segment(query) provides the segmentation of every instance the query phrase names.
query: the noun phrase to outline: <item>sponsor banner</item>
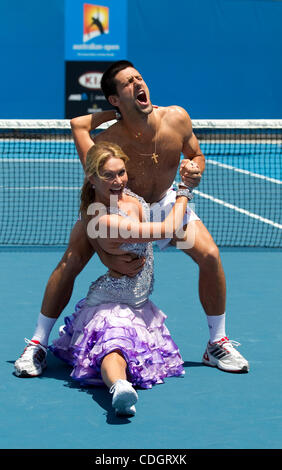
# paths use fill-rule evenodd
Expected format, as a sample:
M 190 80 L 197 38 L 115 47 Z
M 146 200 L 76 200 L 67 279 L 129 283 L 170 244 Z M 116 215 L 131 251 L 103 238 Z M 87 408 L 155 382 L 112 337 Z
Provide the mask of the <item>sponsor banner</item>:
M 112 107 L 105 98 L 101 89 L 100 84 L 103 72 L 110 66 L 111 62 L 91 61 L 68 61 L 66 64 L 66 69 L 65 74 L 66 78 L 65 95 L 65 118 L 70 119 L 76 116 L 88 114 L 110 109 L 112 109 Z
M 65 60 L 70 61 L 85 61 L 90 60 L 113 61 L 127 58 L 127 0 L 106 0 L 94 2 L 87 2 L 80 0 L 65 0 Z

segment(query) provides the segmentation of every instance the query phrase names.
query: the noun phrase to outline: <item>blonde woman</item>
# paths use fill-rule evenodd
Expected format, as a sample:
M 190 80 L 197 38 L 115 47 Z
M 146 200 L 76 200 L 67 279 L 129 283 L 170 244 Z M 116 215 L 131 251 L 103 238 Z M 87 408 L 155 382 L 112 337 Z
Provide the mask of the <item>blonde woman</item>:
M 162 311 L 157 308 L 149 298 L 153 288 L 153 252 L 152 241 L 173 236 L 181 225 L 188 201 L 192 197 L 190 189 L 179 187 L 175 204 L 163 222 L 150 222 L 149 207 L 144 200 L 126 188 L 127 180 L 126 163 L 128 158 L 118 145 L 102 142 L 88 149 L 85 170 L 87 177 L 81 192 L 81 217 L 90 242 L 96 241 L 105 252 L 118 256 L 126 251 L 145 258 L 143 269 L 135 277 L 121 276 L 110 270 L 92 283 L 86 297 L 77 304 L 73 315 L 65 319 L 65 326 L 61 329 L 59 338 L 55 340 L 50 348 L 55 355 L 73 366 L 71 376 L 82 383 L 97 385 L 105 384 L 113 395 L 112 403 L 117 415 L 134 415 L 136 411 L 135 406 L 138 396 L 134 387 L 151 388 L 153 384 L 163 383 L 164 377 L 184 375 L 183 362 L 178 349 L 164 323 L 166 317 Z

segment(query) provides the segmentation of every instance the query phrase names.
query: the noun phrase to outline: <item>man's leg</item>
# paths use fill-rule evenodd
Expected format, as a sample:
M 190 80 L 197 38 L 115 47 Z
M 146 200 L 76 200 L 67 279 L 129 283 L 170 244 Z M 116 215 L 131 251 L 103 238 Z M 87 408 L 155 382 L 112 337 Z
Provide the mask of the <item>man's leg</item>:
M 206 350 L 204 354 L 203 361 L 206 365 L 216 366 L 224 370 L 233 371 L 248 371 L 249 367 L 248 363 L 238 352 L 226 338 L 225 328 L 226 285 L 225 276 L 218 248 L 209 232 L 201 221 L 191 221 L 185 229 L 183 237 L 173 240 L 171 244 L 176 245 L 181 242 L 180 246 L 183 252 L 189 255 L 197 264 L 199 268 L 199 295 L 201 303 L 206 314 L 210 335 L 210 339 Z M 183 241 L 188 245 L 186 249 Z
M 53 326 L 70 299 L 72 294 L 75 279 L 85 266 L 94 253 L 94 249 L 89 243 L 81 221 L 77 221 L 71 233 L 67 249 L 58 265 L 52 273 L 47 284 L 42 303 L 41 311 L 38 317 L 34 333 L 31 340 L 25 340 L 28 344 L 20 358 L 15 363 L 15 374 L 22 377 L 36 376 L 41 374 L 46 365 L 46 355 L 49 337 Z
M 187 242 L 187 249 L 184 245 L 180 245 L 183 252 L 187 254 L 196 262 L 199 267 L 199 297 L 205 312 L 209 316 L 216 316 L 224 314 L 226 302 L 226 288 L 225 277 L 218 248 L 209 232 L 201 221 L 193 221 L 187 225 L 184 235 Z M 183 241 L 179 239 L 177 240 L 182 242 Z M 176 244 L 174 240 L 173 244 Z
M 89 242 L 81 221 L 77 221 L 71 233 L 67 249 L 58 265 L 52 273 L 48 281 L 44 295 L 41 308 L 41 313 L 45 316 L 49 318 L 57 319 L 70 300 L 72 293 L 75 279 L 86 265 L 95 252 L 94 249 Z

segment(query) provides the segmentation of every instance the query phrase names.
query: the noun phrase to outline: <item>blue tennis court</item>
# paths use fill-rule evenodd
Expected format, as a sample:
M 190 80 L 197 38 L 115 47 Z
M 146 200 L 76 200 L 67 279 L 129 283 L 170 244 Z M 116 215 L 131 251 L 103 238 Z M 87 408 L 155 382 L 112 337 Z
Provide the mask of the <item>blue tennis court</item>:
M 140 390 L 136 417 L 127 419 L 116 418 L 112 409 L 110 396 L 106 388 L 81 387 L 69 378 L 70 368 L 48 353 L 48 367 L 42 376 L 34 379 L 19 379 L 13 373 L 13 364 L 23 350 L 24 338 L 32 335 L 47 280 L 63 254 L 70 230 L 77 217 L 79 194 L 83 175 L 73 144 L 70 140 L 49 143 L 44 147 L 41 142 L 28 142 L 29 154 L 18 141 L 11 152 L 11 138 L 1 142 L 0 153 L 1 172 L 0 195 L 2 233 L 1 238 L 1 271 L 3 327 L 1 331 L 2 364 L 1 399 L 5 405 L 2 410 L 1 446 L 7 449 L 281 449 L 282 424 L 281 405 L 281 286 L 281 142 L 231 142 L 213 141 L 200 145 L 207 158 L 206 175 L 195 193 L 195 209 L 219 244 L 227 282 L 227 335 L 242 344 L 239 350 L 250 362 L 250 372 L 246 374 L 229 374 L 203 365 L 201 359 L 208 340 L 208 328 L 198 294 L 198 269 L 191 259 L 174 248 L 162 253 L 155 248 L 155 286 L 152 299 L 167 315 L 167 325 L 182 354 L 186 375 L 182 378 L 168 378 L 165 384 L 154 386 L 152 390 Z M 75 303 L 86 295 L 89 284 L 106 270 L 96 255 L 76 280 L 75 288 L 64 315 L 72 314 Z M 64 318 L 59 318 L 50 339 L 56 338 Z
M 156 284 L 152 299 L 167 315 L 167 325 L 182 354 L 186 375 L 182 378 L 170 378 L 149 390 L 139 390 L 138 412 L 134 418 L 122 419 L 114 416 L 108 391 L 103 388 L 81 388 L 69 378 L 70 368 L 49 354 L 48 367 L 43 376 L 33 379 L 19 379 L 13 375 L 13 364 L 24 347 L 23 337 L 32 335 L 46 281 L 64 250 L 47 248 L 1 249 L 2 268 L 1 272 L 3 327 L 1 331 L 1 400 L 4 405 L 1 414 L 1 447 L 8 449 L 239 449 L 281 449 L 281 336 L 282 326 L 280 302 L 281 270 L 282 254 L 280 250 L 235 250 L 223 249 L 221 253 L 228 284 L 227 314 L 227 331 L 231 338 L 241 342 L 240 350 L 250 362 L 250 372 L 246 374 L 229 374 L 202 365 L 201 360 L 208 337 L 207 324 L 197 295 L 197 268 L 189 258 L 177 251 L 155 252 Z M 71 314 L 76 301 L 84 296 L 90 282 L 105 270 L 95 256 L 77 280 L 71 301 L 64 313 Z M 57 336 L 58 327 L 64 322 L 59 319 L 53 331 L 51 339 Z M 173 289 L 169 275 L 173 275 Z

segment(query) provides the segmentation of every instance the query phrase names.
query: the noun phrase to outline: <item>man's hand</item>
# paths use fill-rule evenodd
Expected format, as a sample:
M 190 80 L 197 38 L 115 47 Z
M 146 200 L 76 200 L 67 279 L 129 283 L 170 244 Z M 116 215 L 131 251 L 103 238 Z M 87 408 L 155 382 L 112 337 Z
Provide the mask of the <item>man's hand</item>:
M 125 275 L 132 277 L 136 276 L 140 272 L 144 265 L 145 261 L 145 257 L 138 258 L 136 254 L 130 252 L 122 254 L 111 254 L 105 251 L 100 245 L 96 239 L 91 239 L 91 244 L 98 255 L 102 263 L 110 270 L 111 274 L 115 277 L 121 277 Z
M 182 180 L 184 184 L 191 188 L 194 188 L 198 186 L 201 180 L 201 173 L 200 168 L 197 163 L 194 162 L 189 159 L 183 159 L 180 166 L 180 173 Z
M 112 275 L 116 277 L 120 277 L 123 275 L 130 277 L 134 277 L 140 272 L 144 265 L 145 261 L 145 257 L 139 258 L 135 258 L 136 255 L 125 254 L 123 255 L 113 255 L 104 252 L 103 257 L 103 262 L 110 270 Z

